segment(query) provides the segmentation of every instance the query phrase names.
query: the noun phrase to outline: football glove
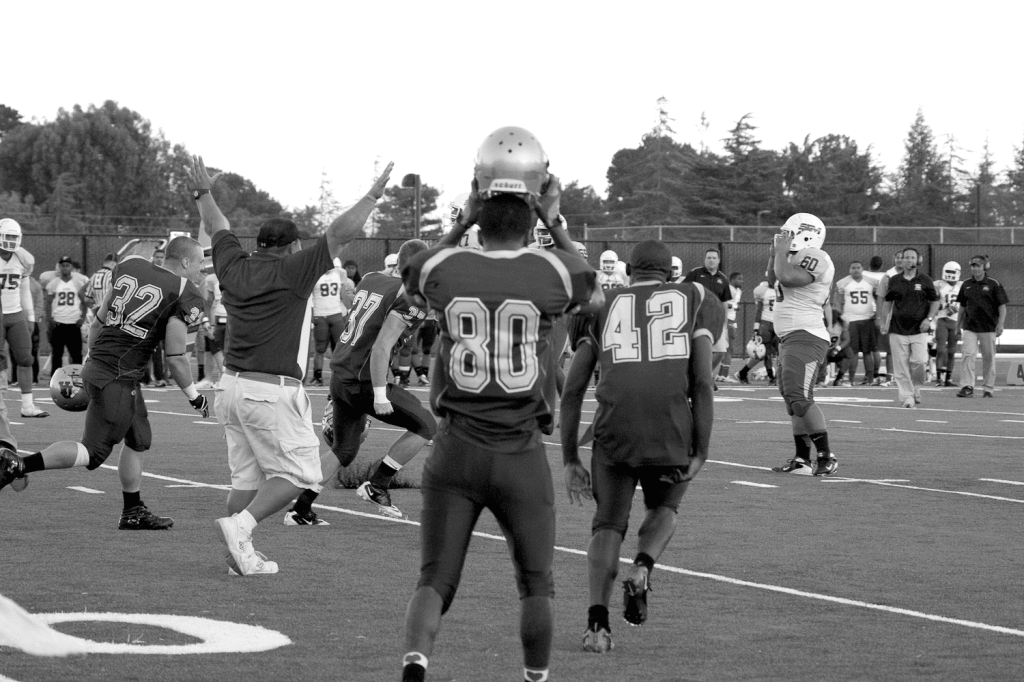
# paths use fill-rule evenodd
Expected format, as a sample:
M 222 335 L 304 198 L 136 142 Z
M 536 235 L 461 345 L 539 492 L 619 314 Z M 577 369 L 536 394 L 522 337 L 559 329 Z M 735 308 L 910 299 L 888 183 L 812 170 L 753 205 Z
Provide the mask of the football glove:
M 209 415 L 209 404 L 207 399 L 204 395 L 200 394 L 196 398 L 189 400 L 190 405 L 206 419 Z

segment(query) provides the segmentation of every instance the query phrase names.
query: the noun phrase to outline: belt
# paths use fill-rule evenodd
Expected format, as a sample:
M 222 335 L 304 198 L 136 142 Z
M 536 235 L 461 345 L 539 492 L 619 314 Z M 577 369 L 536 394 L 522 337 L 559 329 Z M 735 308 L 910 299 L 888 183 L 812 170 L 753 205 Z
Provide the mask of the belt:
M 301 387 L 303 383 L 299 380 L 291 377 L 266 373 L 246 371 L 239 372 L 235 370 L 224 368 L 224 374 L 242 379 L 281 386 L 296 386 Z

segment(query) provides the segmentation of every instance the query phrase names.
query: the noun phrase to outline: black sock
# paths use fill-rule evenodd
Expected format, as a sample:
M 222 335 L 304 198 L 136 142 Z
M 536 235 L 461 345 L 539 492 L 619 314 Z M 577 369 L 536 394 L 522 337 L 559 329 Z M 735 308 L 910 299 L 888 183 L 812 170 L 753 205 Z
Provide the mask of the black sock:
M 767 376 L 770 381 L 775 379 L 775 373 L 772 367 L 769 365 L 770 366 L 766 366 L 766 370 Z
M 123 491 L 124 510 L 128 510 L 141 505 L 142 504 L 140 495 L 140 491 L 130 492 Z
M 650 555 L 643 552 L 639 552 L 634 561 L 635 564 L 643 566 L 647 569 L 649 576 L 653 569 L 655 561 Z
M 588 629 L 595 631 L 604 628 L 610 632 L 609 617 L 609 612 L 607 606 L 595 605 L 588 608 Z
M 405 664 L 403 668 L 402 682 L 425 682 L 425 667 L 415 663 Z
M 428 376 L 429 366 L 419 367 L 415 368 L 417 376 L 424 377 Z
M 205 368 L 204 364 L 198 364 L 198 381 L 201 381 L 205 379 Z
M 796 448 L 796 456 L 805 460 L 810 460 L 810 443 L 807 436 L 803 434 L 798 435 L 794 435 L 794 440 Z
M 815 433 L 809 436 L 817 451 L 818 455 L 826 457 L 830 455 L 831 453 L 828 440 L 828 435 L 826 431 Z
M 322 369 L 314 369 L 313 372 L 313 378 L 316 379 L 322 379 Z
M 24 467 L 23 472 L 25 474 L 44 470 L 45 466 L 41 452 L 37 452 L 23 458 Z
M 398 470 L 387 464 L 383 460 L 378 466 L 373 474 L 369 478 L 370 482 L 375 486 L 381 488 L 388 488 L 392 479 L 397 473 Z
M 308 489 L 302 492 L 297 499 L 292 508 L 292 510 L 301 514 L 306 514 L 310 512 L 313 503 L 317 498 L 319 494 L 312 490 Z

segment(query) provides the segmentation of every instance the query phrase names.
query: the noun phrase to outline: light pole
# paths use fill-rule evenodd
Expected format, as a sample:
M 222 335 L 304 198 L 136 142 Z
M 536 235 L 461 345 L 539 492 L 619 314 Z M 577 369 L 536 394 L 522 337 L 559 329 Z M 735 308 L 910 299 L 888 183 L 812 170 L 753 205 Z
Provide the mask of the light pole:
M 763 214 L 767 214 L 772 211 L 768 209 L 762 209 L 757 212 L 757 225 L 759 228 L 762 226 L 761 217 Z
M 414 188 L 414 238 L 418 239 L 420 235 L 421 192 L 421 180 L 419 175 L 410 173 L 404 176 L 402 182 L 402 188 Z

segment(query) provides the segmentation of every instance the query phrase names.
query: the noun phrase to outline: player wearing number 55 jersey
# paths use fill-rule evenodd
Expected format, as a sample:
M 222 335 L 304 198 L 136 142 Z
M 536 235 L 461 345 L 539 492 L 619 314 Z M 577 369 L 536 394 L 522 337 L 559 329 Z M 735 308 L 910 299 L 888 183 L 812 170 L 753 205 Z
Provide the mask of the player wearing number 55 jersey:
M 112 276 L 112 291 L 100 306 L 90 331 L 90 356 L 81 373 L 90 399 L 82 442 L 61 441 L 18 462 L 15 468 L 19 477 L 35 471 L 83 466 L 90 470 L 98 468 L 107 458 L 116 444 L 123 441 L 118 467 L 123 487 L 124 509 L 118 526 L 125 530 L 170 529 L 174 520 L 153 515 L 140 499 L 143 453 L 151 447 L 152 435 L 139 382 L 158 342 L 164 342 L 172 375 L 195 409 L 208 417 L 207 401 L 193 387 L 189 362 L 186 356 L 187 339 L 194 334 L 203 312 L 204 303 L 195 284 L 202 277 L 203 251 L 198 242 L 188 237 L 177 237 L 168 244 L 164 266 L 158 266 L 140 257 L 129 257 L 117 266 Z M 0 460 L 0 488 L 5 484 L 4 462 Z
M 824 362 L 830 342 L 831 310 L 829 295 L 835 271 L 831 258 L 822 248 L 825 237 L 825 226 L 815 215 L 799 213 L 790 217 L 773 240 L 769 279 L 775 283 L 776 299 L 774 314 L 774 329 L 780 339 L 779 372 L 779 387 L 792 422 L 796 454 L 784 465 L 772 468 L 775 472 L 808 475 L 830 475 L 837 470 L 837 461 L 830 449 L 825 418 L 819 406 L 814 402 L 813 389 L 820 365 Z M 817 452 L 817 459 L 812 469 L 810 453 L 813 446 Z
M 593 496 L 597 502 L 588 552 L 590 605 L 583 649 L 599 653 L 612 649 L 608 607 L 637 482 L 643 487 L 646 514 L 640 527 L 636 559 L 624 584 L 624 619 L 636 626 L 646 621 L 650 571 L 673 535 L 677 508 L 688 485 L 707 458 L 713 418 L 712 346 L 726 319 L 725 308 L 715 295 L 699 283 L 667 283 L 672 268 L 670 251 L 660 241 L 639 242 L 630 255 L 632 286 L 610 291 L 586 338 L 580 344 L 572 363 L 562 400 L 562 439 L 566 485 L 572 503 Z M 594 421 L 593 479 L 579 459 L 577 437 L 582 407 L 588 380 L 599 361 L 602 374 L 596 392 L 598 406 Z

